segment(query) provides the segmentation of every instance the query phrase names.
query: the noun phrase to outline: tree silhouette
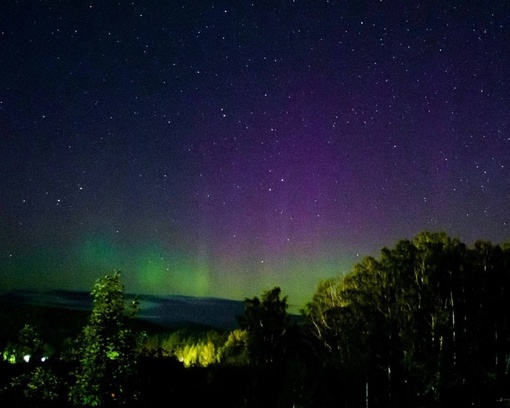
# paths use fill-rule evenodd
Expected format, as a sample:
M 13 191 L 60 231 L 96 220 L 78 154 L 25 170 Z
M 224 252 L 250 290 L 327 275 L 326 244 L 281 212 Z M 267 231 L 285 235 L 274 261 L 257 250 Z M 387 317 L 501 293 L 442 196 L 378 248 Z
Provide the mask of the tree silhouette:
M 244 304 L 245 308 L 244 315 L 239 317 L 239 324 L 242 329 L 247 331 L 248 335 L 248 352 L 250 359 L 255 365 L 266 366 L 274 363 L 282 359 L 285 348 L 284 341 L 284 336 L 288 327 L 289 319 L 287 313 L 287 297 L 280 298 L 281 290 L 278 286 L 266 291 L 261 295 L 261 300 L 257 297 L 250 299 L 245 299 Z
M 363 373 L 366 384 L 366 400 L 372 406 L 396 407 L 401 406 L 464 404 L 499 397 L 508 397 L 510 349 L 509 308 L 510 252 L 506 246 L 502 247 L 480 240 L 471 248 L 444 233 L 421 232 L 412 240 L 401 240 L 392 248 L 383 247 L 379 258 L 366 257 L 346 275 L 320 283 L 312 300 L 303 310 L 306 326 L 327 364 L 336 364 L 353 379 L 355 374 Z

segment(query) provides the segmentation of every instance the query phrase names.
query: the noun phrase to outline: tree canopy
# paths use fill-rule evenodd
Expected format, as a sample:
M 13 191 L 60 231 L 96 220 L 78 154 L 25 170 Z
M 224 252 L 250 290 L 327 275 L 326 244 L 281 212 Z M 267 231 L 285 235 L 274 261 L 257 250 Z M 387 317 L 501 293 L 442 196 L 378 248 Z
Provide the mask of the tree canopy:
M 371 399 L 386 407 L 401 406 L 405 402 L 415 405 L 419 402 L 442 403 L 455 394 L 456 398 L 477 399 L 481 395 L 469 395 L 477 390 L 479 394 L 485 392 L 481 387 L 500 387 L 509 380 L 510 321 L 508 313 L 510 309 L 509 280 L 510 252 L 486 241 L 477 241 L 472 248 L 442 233 L 423 232 L 411 240 L 401 240 L 393 248 L 383 247 L 379 258 L 367 257 L 357 264 L 348 275 L 320 282 L 312 301 L 306 305 L 303 314 L 316 345 L 336 363 L 362 374 L 367 388 L 371 390 Z
M 79 365 L 75 372 L 76 381 L 70 392 L 70 399 L 73 404 L 80 407 L 107 406 L 121 406 L 129 403 L 137 398 L 136 375 L 136 359 L 137 339 L 136 334 L 130 329 L 129 321 L 136 316 L 138 305 L 135 301 L 127 307 L 124 297 L 124 287 L 121 281 L 121 274 L 117 270 L 113 274 L 105 276 L 97 280 L 92 291 L 93 301 L 93 309 L 88 323 L 85 327 L 78 348 L 78 357 Z
M 239 317 L 239 326 L 248 332 L 248 351 L 251 361 L 258 365 L 269 365 L 277 361 L 283 355 L 283 338 L 286 332 L 289 321 L 287 313 L 287 297 L 280 298 L 281 290 L 278 286 L 266 291 L 262 294 L 261 299 L 256 296 L 250 299 L 248 297 L 244 302 L 245 308 L 244 315 Z

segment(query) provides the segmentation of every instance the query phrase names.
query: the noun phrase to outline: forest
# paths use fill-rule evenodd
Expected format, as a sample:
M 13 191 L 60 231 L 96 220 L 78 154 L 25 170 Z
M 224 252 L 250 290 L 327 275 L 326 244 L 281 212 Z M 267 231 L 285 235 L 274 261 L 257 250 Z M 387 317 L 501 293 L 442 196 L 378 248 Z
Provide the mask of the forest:
M 319 281 L 312 299 L 305 305 L 297 319 L 290 318 L 284 288 L 274 287 L 244 301 L 244 313 L 238 317 L 238 327 L 232 330 L 186 327 L 169 330 L 142 322 L 137 316 L 139 305 L 136 301 L 127 301 L 120 271 L 97 279 L 91 292 L 93 307 L 88 312 L 25 309 L 14 311 L 3 305 L 0 314 L 1 324 L 0 400 L 5 407 L 150 407 L 161 406 L 279 407 L 346 407 L 510 407 L 510 243 L 495 244 L 481 239 L 470 246 L 442 232 L 422 232 L 412 239 L 399 240 L 394 246 L 382 248 L 378 257 L 366 256 L 346 274 Z

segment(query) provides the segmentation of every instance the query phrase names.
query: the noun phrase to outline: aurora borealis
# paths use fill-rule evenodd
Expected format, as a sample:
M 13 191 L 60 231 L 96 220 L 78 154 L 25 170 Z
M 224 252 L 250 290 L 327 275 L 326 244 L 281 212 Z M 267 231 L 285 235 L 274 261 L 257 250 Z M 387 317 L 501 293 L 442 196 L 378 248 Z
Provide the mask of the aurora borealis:
M 294 307 L 310 300 L 319 279 L 345 273 L 365 255 L 377 255 L 382 247 L 425 230 L 444 231 L 469 244 L 480 238 L 496 243 L 510 240 L 510 83 L 509 78 L 510 5 L 505 2 L 335 1 L 284 1 L 52 2 L 20 2 L 9 0 L 0 14 L 2 74 L 0 78 L 0 287 L 4 289 L 90 289 L 97 278 L 116 269 L 122 270 L 127 292 L 164 295 L 177 294 L 244 299 L 278 285 Z

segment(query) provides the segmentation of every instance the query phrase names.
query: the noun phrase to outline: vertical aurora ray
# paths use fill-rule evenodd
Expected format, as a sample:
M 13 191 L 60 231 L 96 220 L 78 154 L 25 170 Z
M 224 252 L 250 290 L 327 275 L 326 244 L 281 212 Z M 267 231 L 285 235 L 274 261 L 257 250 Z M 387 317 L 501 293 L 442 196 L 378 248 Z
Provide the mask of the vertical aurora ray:
M 208 293 L 211 279 L 209 269 L 206 260 L 191 254 L 165 247 L 159 243 L 151 243 L 135 250 L 131 256 L 132 270 L 135 277 L 135 286 L 140 288 L 145 293 L 149 293 L 160 294 L 164 293 L 171 294 L 183 294 L 195 296 L 206 296 Z
M 76 255 L 76 267 L 83 274 L 100 276 L 115 270 L 122 270 L 128 291 L 134 293 L 144 293 L 161 295 L 168 294 L 183 294 L 195 296 L 207 296 L 211 279 L 207 260 L 192 253 L 188 253 L 181 249 L 175 249 L 164 243 L 147 238 L 140 242 L 127 244 L 111 237 L 95 234 L 78 244 L 75 251 Z

